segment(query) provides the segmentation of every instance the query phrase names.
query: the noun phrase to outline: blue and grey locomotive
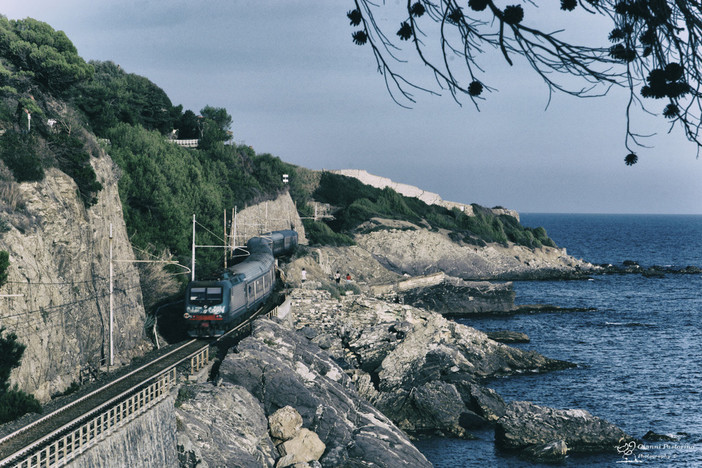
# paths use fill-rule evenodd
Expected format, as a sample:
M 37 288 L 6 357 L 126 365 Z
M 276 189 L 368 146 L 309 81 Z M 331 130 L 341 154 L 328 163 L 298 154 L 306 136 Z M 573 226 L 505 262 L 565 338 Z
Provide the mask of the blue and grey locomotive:
M 192 281 L 187 285 L 184 317 L 187 323 L 188 333 L 191 337 L 215 337 L 220 336 L 233 326 L 258 308 L 269 297 L 275 286 L 275 273 L 274 256 L 291 253 L 297 245 L 298 239 L 297 231 L 292 230 L 280 230 L 249 239 L 247 243 L 248 257 L 240 263 L 227 269 L 219 281 Z

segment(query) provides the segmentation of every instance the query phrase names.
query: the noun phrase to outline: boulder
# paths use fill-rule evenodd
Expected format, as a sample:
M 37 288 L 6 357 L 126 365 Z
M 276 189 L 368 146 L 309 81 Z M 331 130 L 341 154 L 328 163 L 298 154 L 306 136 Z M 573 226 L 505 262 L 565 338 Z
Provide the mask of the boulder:
M 496 422 L 495 435 L 496 444 L 502 449 L 522 451 L 537 446 L 545 446 L 560 441 L 564 441 L 569 452 L 578 453 L 616 452 L 616 447 L 624 440 L 633 439 L 619 428 L 604 420 L 593 416 L 588 411 L 577 409 L 560 410 L 539 406 L 529 402 L 519 401 L 511 403 L 507 406 L 505 415 Z
M 301 428 L 294 437 L 277 446 L 279 452 L 282 456 L 276 463 L 276 468 L 288 467 L 297 463 L 306 463 L 319 460 L 325 450 L 326 446 L 315 433 L 307 429 Z
M 272 437 L 279 440 L 286 441 L 296 436 L 302 427 L 302 419 L 299 413 L 291 406 L 285 406 L 268 417 L 269 431 Z

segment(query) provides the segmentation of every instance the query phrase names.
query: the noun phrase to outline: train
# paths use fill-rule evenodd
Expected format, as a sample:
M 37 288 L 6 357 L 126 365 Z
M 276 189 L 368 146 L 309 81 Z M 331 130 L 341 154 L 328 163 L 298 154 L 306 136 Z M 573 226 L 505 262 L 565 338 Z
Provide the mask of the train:
M 205 338 L 222 336 L 225 332 L 257 310 L 269 297 L 273 291 L 276 283 L 275 266 L 275 257 L 292 253 L 298 244 L 298 233 L 293 230 L 281 230 L 268 233 L 249 239 L 246 247 L 249 253 L 245 260 L 227 269 L 218 280 L 208 281 L 191 281 L 186 288 L 185 307 L 184 317 L 188 335 L 194 338 Z

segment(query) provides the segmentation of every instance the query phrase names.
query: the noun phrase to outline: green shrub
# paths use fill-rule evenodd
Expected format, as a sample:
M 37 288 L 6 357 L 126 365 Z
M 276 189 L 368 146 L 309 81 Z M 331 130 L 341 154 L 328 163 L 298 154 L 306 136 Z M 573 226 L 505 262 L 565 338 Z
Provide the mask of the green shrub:
M 23 344 L 17 342 L 17 335 L 14 333 L 5 333 L 5 328 L 0 326 L 0 424 L 13 420 L 28 412 L 41 412 L 41 406 L 33 396 L 21 391 L 16 388 L 10 389 L 8 381 L 12 369 L 19 366 L 25 347 Z
M 15 388 L 0 393 L 0 424 L 14 420 L 27 413 L 41 413 L 41 405 L 33 396 Z
M 354 243 L 353 239 L 348 235 L 341 233 L 336 233 L 328 226 L 325 223 L 311 220 L 303 220 L 306 235 L 311 245 L 323 245 L 340 246 L 353 245 Z
M 90 163 L 90 155 L 85 151 L 84 144 L 77 138 L 63 133 L 52 135 L 49 140 L 49 143 L 57 160 L 60 169 L 69 176 L 74 179 L 78 187 L 81 198 L 86 207 L 94 205 L 97 201 L 97 194 L 103 187 L 97 180 L 95 172 Z
M 8 276 L 8 269 L 10 264 L 9 259 L 9 253 L 6 251 L 0 251 L 0 287 L 6 283 Z
M 30 134 L 24 134 L 8 130 L 0 139 L 0 157 L 12 172 L 14 177 L 17 182 L 24 182 L 41 181 L 44 177 L 44 171 L 41 160 L 36 151 L 36 140 L 34 136 Z

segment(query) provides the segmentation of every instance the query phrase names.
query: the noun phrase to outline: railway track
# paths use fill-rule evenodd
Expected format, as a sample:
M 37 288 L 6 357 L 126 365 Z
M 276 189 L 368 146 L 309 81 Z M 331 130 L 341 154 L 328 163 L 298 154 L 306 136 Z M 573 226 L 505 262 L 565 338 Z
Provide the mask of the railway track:
M 0 438 L 0 467 L 19 467 L 24 468 L 61 466 L 69 462 L 117 428 L 127 423 L 166 397 L 177 379 L 176 368 L 190 359 L 190 372 L 194 373 L 207 364 L 210 347 L 248 332 L 253 321 L 259 316 L 269 313 L 272 308 L 260 309 L 250 317 L 216 340 L 211 341 L 193 340 L 181 343 L 149 362 L 72 401 L 17 430 Z

